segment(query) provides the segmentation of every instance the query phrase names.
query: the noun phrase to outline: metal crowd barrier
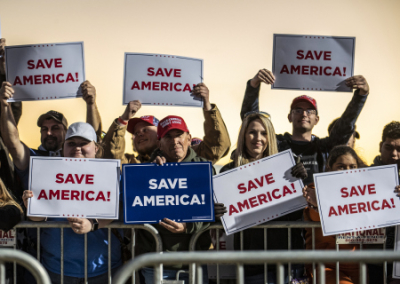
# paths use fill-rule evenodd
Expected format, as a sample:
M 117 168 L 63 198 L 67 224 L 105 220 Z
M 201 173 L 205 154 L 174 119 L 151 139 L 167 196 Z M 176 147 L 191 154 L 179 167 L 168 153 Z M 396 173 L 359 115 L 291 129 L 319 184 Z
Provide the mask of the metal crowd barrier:
M 114 222 L 104 227 L 108 229 L 108 275 L 109 283 L 111 283 L 111 229 L 131 229 L 131 242 L 130 246 L 132 254 L 133 259 L 135 255 L 136 239 L 136 235 L 135 230 L 139 229 L 144 230 L 148 232 L 154 237 L 156 245 L 156 252 L 162 252 L 162 241 L 160 236 L 157 230 L 152 226 L 148 224 L 140 225 L 127 225 L 120 222 Z M 60 246 L 61 254 L 61 265 L 60 269 L 61 273 L 61 284 L 63 284 L 64 268 L 63 264 L 64 260 L 64 233 L 62 228 L 70 228 L 69 222 L 55 222 L 51 221 L 47 222 L 42 222 L 24 221 L 15 226 L 16 229 L 20 228 L 37 229 L 37 259 L 40 263 L 40 230 L 44 228 L 60 228 L 61 232 L 61 241 L 60 239 L 61 247 Z M 85 282 L 87 282 L 87 234 L 84 234 L 84 252 L 85 274 Z M 162 264 L 157 267 L 155 273 L 160 274 L 162 273 Z M 16 283 L 16 265 L 14 262 L 14 284 Z M 135 283 L 135 276 L 134 278 L 135 271 L 131 272 L 132 279 L 132 283 Z M 14 251 L 16 251 L 16 245 L 14 245 Z M 18 230 L 15 237 L 17 239 Z
M 202 265 L 211 263 L 222 264 L 236 264 L 237 277 L 236 284 L 244 284 L 244 264 L 261 264 L 265 263 L 277 265 L 277 284 L 284 284 L 285 279 L 284 270 L 284 264 L 289 263 L 318 263 L 319 281 L 320 284 L 325 284 L 325 267 L 324 263 L 330 263 L 338 261 L 345 263 L 349 263 L 360 262 L 360 284 L 367 284 L 367 277 L 366 260 L 370 263 L 377 263 L 387 261 L 391 262 L 400 260 L 400 252 L 394 251 L 333 251 L 323 250 L 316 251 L 307 250 L 303 251 L 259 251 L 205 252 L 172 252 L 163 254 L 157 253 L 151 253 L 142 255 L 128 262 L 118 271 L 113 280 L 113 284 L 124 284 L 126 280 L 130 277 L 133 270 L 137 270 L 143 267 L 156 266 L 162 263 L 163 265 L 186 264 L 195 263 L 197 268 L 196 275 L 196 284 L 203 284 Z M 161 280 L 155 278 L 154 283 L 158 284 Z
M 250 229 L 262 229 L 264 232 L 264 251 L 267 251 L 267 229 L 287 228 L 288 232 L 288 250 L 291 251 L 291 229 L 299 229 L 312 228 L 312 251 L 317 251 L 315 248 L 315 228 L 321 228 L 320 222 L 298 221 L 270 221 L 270 222 L 252 227 Z M 221 223 L 211 225 L 205 229 L 194 234 L 191 239 L 189 246 L 189 251 L 195 251 L 197 241 L 200 236 L 212 229 L 216 229 L 216 248 L 217 252 L 220 252 L 219 241 L 220 234 L 219 229 L 224 229 Z M 189 280 L 190 284 L 194 284 L 196 279 L 196 273 L 198 270 L 195 263 L 191 263 L 189 266 Z M 387 283 L 386 275 L 387 265 L 387 260 L 383 260 L 383 284 Z M 264 283 L 268 283 L 267 260 L 264 264 Z M 292 280 L 292 276 L 291 263 L 296 263 L 296 262 L 289 260 L 288 262 L 288 267 L 289 281 Z M 335 260 L 336 266 L 336 284 L 339 284 L 339 261 Z M 244 242 L 243 231 L 239 232 L 240 238 L 240 250 L 243 251 L 243 244 Z M 220 284 L 220 277 L 219 264 L 216 262 L 217 268 L 217 284 Z M 316 270 L 315 261 L 312 263 L 313 267 L 313 275 L 316 275 Z M 313 277 L 313 284 L 317 283 L 316 277 Z M 339 245 L 336 243 L 336 251 L 339 251 Z M 364 245 L 360 244 L 360 249 L 361 251 Z M 383 250 L 385 250 L 385 242 L 383 245 Z M 304 250 L 302 252 L 308 252 L 311 250 Z M 324 250 L 323 252 L 328 252 L 328 250 Z
M 24 267 L 29 270 L 36 280 L 37 284 L 51 284 L 50 279 L 44 267 L 35 258 L 28 254 L 23 252 L 12 249 L 0 249 L 0 283 L 6 283 L 6 273 L 5 262 L 13 262 L 23 266 Z

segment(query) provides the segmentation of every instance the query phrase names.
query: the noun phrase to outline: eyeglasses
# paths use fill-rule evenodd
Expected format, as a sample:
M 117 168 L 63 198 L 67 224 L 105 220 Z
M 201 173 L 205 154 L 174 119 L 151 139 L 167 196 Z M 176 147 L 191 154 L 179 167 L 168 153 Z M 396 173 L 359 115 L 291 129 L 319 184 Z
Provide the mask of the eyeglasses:
M 251 111 L 246 113 L 245 112 L 244 118 L 245 118 L 251 115 L 255 114 L 259 114 L 271 120 L 271 115 L 269 113 L 261 111 Z
M 305 111 L 308 117 L 309 116 L 317 113 L 318 112 L 314 109 L 309 109 L 295 108 L 297 109 L 292 109 L 292 113 L 298 114 L 299 115 L 304 113 Z

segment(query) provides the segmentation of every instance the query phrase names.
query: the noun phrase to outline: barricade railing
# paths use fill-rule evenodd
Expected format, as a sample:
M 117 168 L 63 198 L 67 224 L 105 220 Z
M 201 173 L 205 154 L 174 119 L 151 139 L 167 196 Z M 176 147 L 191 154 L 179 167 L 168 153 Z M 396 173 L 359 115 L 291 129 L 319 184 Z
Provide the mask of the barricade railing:
M 33 275 L 35 279 L 38 284 L 51 284 L 50 279 L 44 267 L 35 258 L 28 254 L 23 252 L 12 249 L 0 249 L 0 283 L 6 283 L 6 273 L 5 262 L 13 262 L 22 266 L 26 268 Z
M 130 246 L 133 258 L 135 257 L 136 239 L 136 234 L 135 230 L 144 230 L 150 233 L 154 237 L 156 248 L 156 252 L 162 252 L 162 241 L 158 231 L 152 226 L 148 224 L 138 225 L 128 225 L 121 222 L 113 222 L 105 227 L 108 231 L 108 275 L 109 283 L 111 283 L 111 249 L 112 229 L 131 229 L 131 241 Z M 22 228 L 31 229 L 37 229 L 37 241 L 36 245 L 37 249 L 37 260 L 40 261 L 40 245 L 41 241 L 40 234 L 41 229 L 52 228 L 59 228 L 61 232 L 60 236 L 60 241 L 61 245 L 60 249 L 61 253 L 60 267 L 61 277 L 61 284 L 63 284 L 64 268 L 64 232 L 63 228 L 71 228 L 69 222 L 55 222 L 51 221 L 45 222 L 24 221 L 15 226 L 16 229 Z M 87 282 L 88 275 L 87 272 L 87 234 L 84 234 L 84 272 L 85 282 Z M 156 268 L 155 273 L 160 274 L 162 273 L 162 265 Z M 16 264 L 14 264 L 14 284 L 16 281 Z M 135 283 L 135 276 L 134 278 L 135 270 L 132 273 L 132 283 Z M 15 238 L 17 238 L 18 230 L 17 231 Z M 16 249 L 16 245 L 14 245 L 14 249 Z
M 304 251 L 249 251 L 215 252 L 172 252 L 163 254 L 157 253 L 150 253 L 142 255 L 126 263 L 116 274 L 113 280 L 113 284 L 124 284 L 126 280 L 130 277 L 133 270 L 137 270 L 144 267 L 155 267 L 161 263 L 164 265 L 187 264 L 195 263 L 197 268 L 196 275 L 196 284 L 203 284 L 202 265 L 213 263 L 216 264 L 236 264 L 236 269 L 237 273 L 236 284 L 244 284 L 244 264 L 260 264 L 267 263 L 276 265 L 277 284 L 285 284 L 284 265 L 288 263 L 318 263 L 319 284 L 325 284 L 325 267 L 324 263 L 333 263 L 337 261 L 345 263 L 360 263 L 360 284 L 367 284 L 367 276 L 366 259 L 368 263 L 378 263 L 386 261 L 400 261 L 400 252 L 390 251 L 336 251 L 320 250 L 316 251 L 306 250 Z M 161 280 L 155 278 L 154 283 L 159 284 Z
M 291 229 L 301 229 L 312 228 L 312 251 L 315 251 L 315 228 L 321 228 L 321 222 L 297 221 L 272 221 L 249 228 L 252 229 L 259 229 L 264 231 L 264 251 L 268 251 L 267 242 L 267 229 L 288 229 L 288 250 L 291 250 L 292 235 Z M 216 251 L 220 252 L 220 246 L 219 242 L 220 234 L 220 229 L 224 229 L 222 223 L 216 223 L 192 235 L 188 250 L 192 252 L 196 250 L 196 245 L 197 241 L 202 234 L 216 228 Z M 194 284 L 195 282 L 197 269 L 195 263 L 191 263 L 189 266 L 189 283 Z M 386 275 L 387 265 L 387 261 L 383 260 L 383 284 L 387 283 Z M 268 283 L 268 274 L 267 261 L 264 264 L 264 283 Z M 244 240 L 243 231 L 238 233 L 240 238 L 240 250 L 243 251 L 244 245 Z M 336 284 L 339 284 L 339 261 L 334 261 L 336 264 Z M 292 280 L 292 274 L 291 263 L 296 263 L 294 262 L 288 261 L 288 269 L 289 281 Z M 220 272 L 219 265 L 217 262 L 216 276 L 217 284 L 220 284 Z M 315 262 L 312 263 L 313 275 L 316 275 L 316 269 Z M 339 251 L 339 245 L 336 243 L 336 251 Z M 313 284 L 317 283 L 315 276 L 313 279 Z M 360 244 L 360 249 L 361 251 L 364 245 Z M 383 245 L 383 250 L 385 250 L 385 242 Z

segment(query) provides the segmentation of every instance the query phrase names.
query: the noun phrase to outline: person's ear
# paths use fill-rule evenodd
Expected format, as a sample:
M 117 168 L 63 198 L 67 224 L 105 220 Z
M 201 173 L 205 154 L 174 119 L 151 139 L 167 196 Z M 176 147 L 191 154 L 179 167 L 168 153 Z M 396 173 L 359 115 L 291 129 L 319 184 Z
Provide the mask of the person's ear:
M 191 143 L 192 137 L 190 133 L 187 133 L 188 138 L 187 136 L 189 143 L 190 145 Z
M 97 154 L 97 153 L 99 149 L 99 148 L 96 144 L 95 142 L 95 154 Z
M 316 124 L 314 125 L 317 125 L 319 121 L 319 119 L 320 119 L 318 115 L 316 115 Z
M 379 145 L 379 152 L 382 153 L 381 148 L 382 150 L 383 141 L 381 141 Z
M 292 123 L 291 112 L 288 114 L 288 120 L 291 124 Z

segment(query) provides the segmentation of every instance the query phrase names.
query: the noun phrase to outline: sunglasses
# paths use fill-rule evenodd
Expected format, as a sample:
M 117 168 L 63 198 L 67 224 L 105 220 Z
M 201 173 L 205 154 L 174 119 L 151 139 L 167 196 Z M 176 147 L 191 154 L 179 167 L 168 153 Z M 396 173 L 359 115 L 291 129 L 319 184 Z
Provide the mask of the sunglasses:
M 259 114 L 269 119 L 270 121 L 271 119 L 271 115 L 269 113 L 261 111 L 249 111 L 251 112 L 247 112 L 244 116 L 244 118 L 245 118 L 251 115 L 255 114 Z

